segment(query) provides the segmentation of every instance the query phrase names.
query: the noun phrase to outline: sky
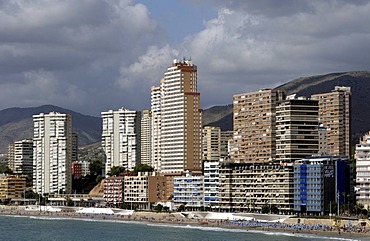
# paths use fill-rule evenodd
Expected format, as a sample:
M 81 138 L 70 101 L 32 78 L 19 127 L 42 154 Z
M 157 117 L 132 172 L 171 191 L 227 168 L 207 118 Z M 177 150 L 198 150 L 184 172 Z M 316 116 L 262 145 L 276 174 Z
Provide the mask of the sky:
M 150 109 L 150 87 L 159 85 L 159 81 L 174 59 L 190 58 L 198 68 L 198 89 L 201 94 L 201 108 L 232 103 L 233 95 L 277 86 L 299 77 L 337 72 L 370 70 L 370 1 L 358 0 L 202 0 L 0 0 L 0 109 L 15 107 L 34 107 L 46 104 L 55 105 L 89 115 L 100 116 L 100 112 L 123 107 L 132 110 Z

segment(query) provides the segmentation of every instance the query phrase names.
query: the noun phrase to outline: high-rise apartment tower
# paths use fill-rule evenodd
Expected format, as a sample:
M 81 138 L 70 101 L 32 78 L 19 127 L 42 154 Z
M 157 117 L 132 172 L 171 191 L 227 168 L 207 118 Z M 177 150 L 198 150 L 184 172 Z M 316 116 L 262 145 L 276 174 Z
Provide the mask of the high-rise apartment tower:
M 283 91 L 279 90 L 271 90 L 267 89 L 249 93 L 234 95 L 234 99 L 233 103 L 234 107 L 234 143 L 233 150 L 231 154 L 234 161 L 240 163 L 260 163 L 274 160 L 276 156 L 276 140 L 275 136 L 276 130 L 276 118 L 275 109 L 277 102 L 284 99 L 285 95 Z
M 183 172 L 187 170 L 192 171 L 201 171 L 201 146 L 202 130 L 201 121 L 200 94 L 197 90 L 197 67 L 189 60 L 179 61 L 175 59 L 173 63 L 166 71 L 160 85 L 160 96 L 158 96 L 158 88 L 152 86 L 152 106 L 160 107 L 160 131 L 152 134 L 160 141 L 160 160 L 153 158 L 161 163 L 154 166 L 159 166 L 162 173 L 170 175 Z M 154 120 L 156 114 L 156 110 L 152 109 Z M 155 143 L 152 148 L 157 148 Z
M 43 113 L 33 116 L 34 128 L 34 135 L 33 140 L 34 144 L 33 159 L 33 190 L 37 193 L 42 194 L 71 193 L 72 187 L 72 178 L 71 169 L 73 144 L 72 135 L 72 119 L 71 115 L 52 112 L 48 114 Z

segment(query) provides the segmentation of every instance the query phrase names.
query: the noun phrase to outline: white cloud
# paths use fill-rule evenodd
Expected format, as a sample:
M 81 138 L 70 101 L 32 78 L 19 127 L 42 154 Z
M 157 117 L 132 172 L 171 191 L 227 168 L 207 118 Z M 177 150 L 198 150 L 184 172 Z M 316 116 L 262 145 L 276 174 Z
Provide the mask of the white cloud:
M 184 43 L 188 55 L 192 56 L 194 63 L 198 65 L 199 77 L 199 82 L 202 92 L 202 102 L 204 106 L 231 103 L 232 95 L 243 92 L 254 91 L 260 88 L 271 88 L 295 78 L 302 76 L 333 72 L 341 72 L 351 70 L 365 70 L 370 60 L 370 56 L 361 54 L 361 51 L 369 52 L 370 28 L 368 24 L 370 21 L 370 6 L 369 1 L 362 1 L 358 4 L 342 1 L 296 1 L 286 0 L 286 5 L 276 6 L 276 1 L 262 0 L 264 1 L 218 1 L 220 8 L 218 17 L 205 23 L 204 30 L 188 38 Z M 222 93 L 215 96 L 214 93 Z
M 152 85 L 159 85 L 159 81 L 166 69 L 169 64 L 171 59 L 175 58 L 179 55 L 177 50 L 171 48 L 168 44 L 165 47 L 159 48 L 155 46 L 150 46 L 145 54 L 139 57 L 138 61 L 128 66 L 122 66 L 120 70 L 121 76 L 117 81 L 119 85 L 123 88 L 130 88 L 137 87 L 142 88 L 149 87 Z

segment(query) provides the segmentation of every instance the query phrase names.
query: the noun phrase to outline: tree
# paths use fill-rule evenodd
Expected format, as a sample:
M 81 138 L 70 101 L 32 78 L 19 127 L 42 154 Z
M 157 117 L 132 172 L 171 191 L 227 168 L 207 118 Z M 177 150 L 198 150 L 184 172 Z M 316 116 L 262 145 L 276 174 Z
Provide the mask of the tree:
M 136 166 L 135 165 L 134 172 L 135 173 L 137 174 L 139 172 L 150 172 L 154 171 L 154 168 L 146 164 L 140 164 Z
M 163 208 L 163 205 L 159 204 L 155 207 L 155 211 L 157 212 L 161 212 Z
M 185 205 L 183 204 L 181 205 L 177 208 L 178 213 L 179 212 L 185 211 Z
M 261 212 L 264 214 L 271 212 L 270 211 L 269 205 L 265 204 L 262 206 Z
M 111 169 L 111 171 L 112 172 L 108 173 L 108 175 L 113 176 L 119 176 L 119 174 L 123 173 L 125 170 L 125 168 L 121 166 L 113 166 Z
M 102 171 L 103 167 L 102 168 L 102 163 L 101 159 L 96 159 L 90 162 L 90 168 L 89 166 L 90 172 L 90 174 L 94 176 L 102 175 Z
M 96 178 L 96 182 L 99 183 L 102 181 L 102 175 L 98 175 Z

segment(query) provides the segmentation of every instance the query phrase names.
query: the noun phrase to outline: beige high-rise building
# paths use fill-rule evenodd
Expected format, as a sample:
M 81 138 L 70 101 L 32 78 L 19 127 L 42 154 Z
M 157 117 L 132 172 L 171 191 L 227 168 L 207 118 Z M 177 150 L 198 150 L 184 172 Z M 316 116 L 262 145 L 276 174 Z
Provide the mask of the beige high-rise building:
M 192 171 L 201 171 L 201 146 L 202 130 L 201 121 L 200 94 L 197 90 L 197 67 L 189 60 L 180 61 L 174 60 L 172 66 L 168 67 L 160 86 L 160 130 L 159 134 L 160 146 L 160 171 L 164 174 L 170 175 L 182 173 L 187 170 Z M 152 107 L 153 103 L 153 86 L 152 91 Z M 152 133 L 154 135 L 159 133 Z
M 276 128 L 276 122 L 275 109 L 277 102 L 284 99 L 285 95 L 283 91 L 279 90 L 260 90 L 260 91 L 242 94 L 234 95 L 234 144 L 232 152 L 232 158 L 235 162 L 244 163 L 258 163 L 267 162 L 275 159 L 276 155 L 276 140 L 275 136 Z
M 311 99 L 315 99 L 319 101 L 319 121 L 326 130 L 327 146 L 327 153 L 331 155 L 340 155 L 351 156 L 351 130 L 350 105 L 351 91 L 350 87 L 344 87 L 336 86 L 332 92 L 312 95 Z
M 205 126 L 203 129 L 203 136 L 202 140 L 203 144 L 202 143 L 203 155 L 202 160 L 205 161 L 205 160 L 210 161 L 219 161 L 221 154 L 221 129 L 218 127 L 209 126 Z
M 72 119 L 71 115 L 52 112 L 48 114 L 43 113 L 33 116 L 34 128 L 34 135 L 33 140 L 34 144 L 33 159 L 33 191 L 40 194 L 55 194 L 63 192 L 67 193 L 71 193 L 72 189 L 72 155 L 73 149 L 72 126 Z
M 151 160 L 152 150 L 151 146 L 152 142 L 151 143 L 152 131 L 152 114 L 150 110 L 144 110 L 143 112 L 142 110 L 141 121 L 141 164 L 145 164 L 150 166 L 152 165 Z
M 308 99 L 305 97 L 295 97 L 294 95 L 289 97 L 285 100 L 280 102 L 276 109 L 276 160 L 277 160 L 283 163 L 289 163 L 308 157 L 306 156 L 317 155 L 319 151 L 318 116 L 318 101 Z

